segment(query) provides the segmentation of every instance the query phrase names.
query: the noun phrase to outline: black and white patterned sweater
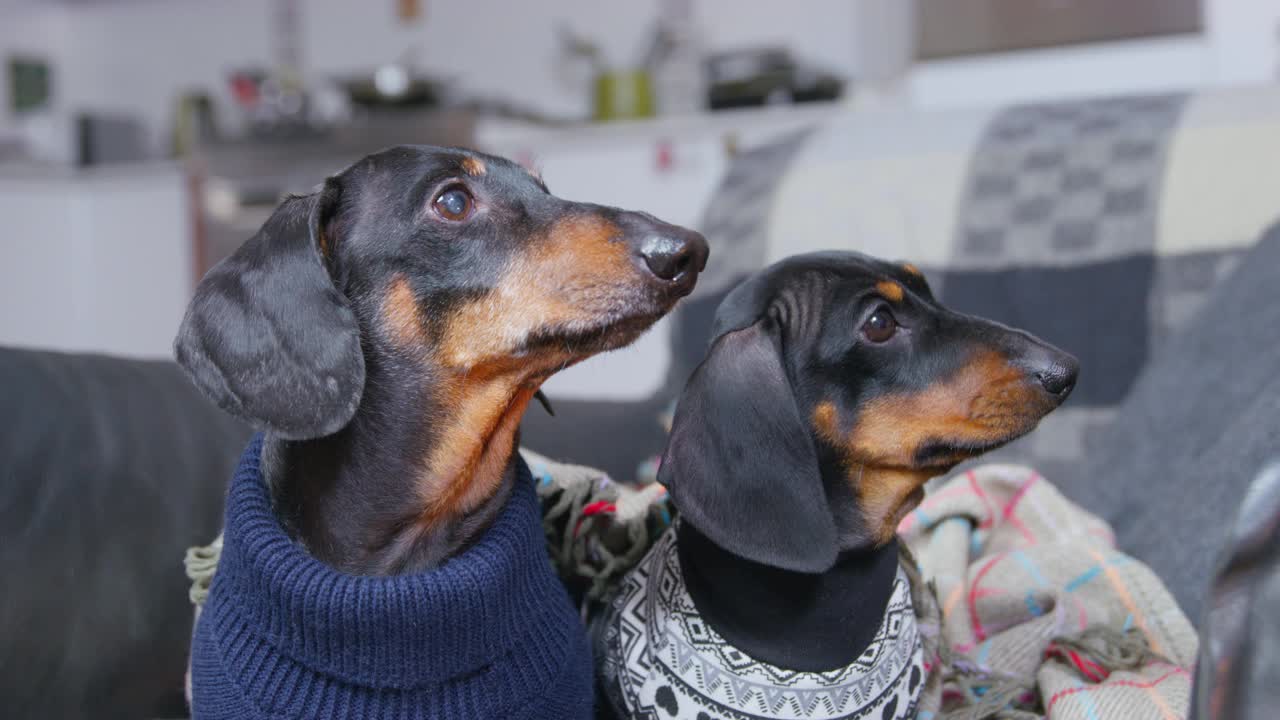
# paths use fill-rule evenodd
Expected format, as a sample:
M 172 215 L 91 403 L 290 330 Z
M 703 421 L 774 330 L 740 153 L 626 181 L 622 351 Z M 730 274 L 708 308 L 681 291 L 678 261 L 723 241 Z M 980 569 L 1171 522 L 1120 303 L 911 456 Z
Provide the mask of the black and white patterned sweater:
M 828 672 L 791 671 L 764 663 L 727 644 L 699 615 L 683 581 L 676 546 L 677 521 L 657 541 L 642 561 L 626 576 L 596 622 L 595 633 L 597 666 L 605 701 L 618 717 L 640 720 L 827 720 L 850 719 L 887 720 L 913 717 L 924 676 L 922 651 L 906 576 L 899 567 L 881 626 L 866 650 L 851 665 Z

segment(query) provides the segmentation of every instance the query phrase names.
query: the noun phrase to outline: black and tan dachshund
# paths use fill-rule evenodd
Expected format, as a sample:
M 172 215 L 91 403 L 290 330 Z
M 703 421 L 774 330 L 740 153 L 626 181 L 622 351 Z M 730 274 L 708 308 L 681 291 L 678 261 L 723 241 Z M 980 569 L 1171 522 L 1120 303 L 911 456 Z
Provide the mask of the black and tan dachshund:
M 558 199 L 540 179 L 508 160 L 459 149 L 402 145 L 365 158 L 328 180 L 313 194 L 288 198 L 250 241 L 212 270 L 198 286 L 175 343 L 176 356 L 200 388 L 222 407 L 264 431 L 263 469 L 282 523 L 313 556 L 339 570 L 358 575 L 395 575 L 433 567 L 467 546 L 487 526 L 511 492 L 519 419 L 545 379 L 562 368 L 632 341 L 691 291 L 709 253 L 702 236 L 640 213 Z
M 858 661 L 881 626 L 898 568 L 896 525 L 922 499 L 925 482 L 967 460 L 1023 436 L 1072 392 L 1078 371 L 1076 359 L 1027 333 L 946 309 L 936 300 L 917 269 L 842 251 L 796 256 L 773 265 L 735 288 L 717 309 L 709 352 L 680 396 L 659 474 L 680 516 L 676 541 L 681 577 L 701 619 L 743 657 L 789 671 L 827 673 Z M 683 708 L 672 717 L 695 717 L 672 684 L 658 694 L 657 705 Z M 617 702 L 629 693 L 614 679 L 610 693 Z M 626 640 L 597 652 L 622 653 Z M 630 667 L 631 683 L 649 671 Z M 705 717 L 721 717 L 712 706 L 703 706 Z M 631 700 L 645 694 L 632 685 Z

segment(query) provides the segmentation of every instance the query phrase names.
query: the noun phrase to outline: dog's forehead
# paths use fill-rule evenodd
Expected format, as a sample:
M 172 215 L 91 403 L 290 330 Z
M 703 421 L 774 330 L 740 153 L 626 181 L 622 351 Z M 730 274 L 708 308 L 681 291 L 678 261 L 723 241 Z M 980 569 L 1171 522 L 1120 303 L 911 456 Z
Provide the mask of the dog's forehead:
M 336 175 L 346 179 L 359 179 L 379 185 L 389 182 L 399 183 L 441 180 L 453 177 L 479 182 L 496 182 L 510 186 L 542 187 L 540 179 L 515 162 L 499 157 L 464 148 L 421 145 L 400 145 L 366 156 Z
M 922 277 L 907 264 L 890 262 L 855 252 L 828 251 L 799 255 L 779 263 L 765 273 L 765 285 L 770 295 L 797 290 L 810 293 L 816 297 L 825 289 L 835 290 L 866 289 L 886 281 L 914 285 L 923 281 Z
M 845 294 L 861 293 L 886 282 L 928 295 L 928 286 L 919 270 L 909 263 L 893 263 L 852 251 L 823 251 L 796 255 L 778 262 L 746 280 L 731 291 L 717 309 L 712 334 L 713 339 L 727 332 L 743 328 L 756 322 L 771 304 L 785 293 L 795 302 L 824 302 L 832 299 L 832 293 Z
M 863 290 L 873 286 L 883 294 L 889 295 L 893 299 L 900 299 L 904 290 L 913 291 L 926 296 L 930 295 L 928 285 L 923 275 L 913 264 L 904 262 L 890 262 L 871 258 L 867 258 L 865 262 L 855 263 L 838 270 L 839 279 L 847 290 Z
M 932 292 L 922 272 L 911 262 L 893 262 L 855 253 L 834 253 L 819 257 L 813 257 L 810 262 L 801 265 L 804 270 L 826 278 L 825 286 L 841 296 L 854 296 L 873 290 L 897 303 L 909 292 L 925 300 L 933 300 Z

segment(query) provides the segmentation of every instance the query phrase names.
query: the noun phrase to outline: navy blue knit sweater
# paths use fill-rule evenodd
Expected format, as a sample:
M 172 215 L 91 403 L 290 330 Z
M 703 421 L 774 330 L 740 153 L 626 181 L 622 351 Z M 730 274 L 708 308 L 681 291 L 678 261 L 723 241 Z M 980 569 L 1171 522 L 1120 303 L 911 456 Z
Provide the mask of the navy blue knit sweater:
M 221 560 L 192 641 L 192 710 L 195 719 L 316 718 L 444 718 L 590 718 L 592 714 L 591 657 L 584 629 L 548 559 L 532 477 L 521 459 L 513 495 L 492 526 L 474 546 L 431 571 L 394 577 L 358 577 L 339 573 L 311 557 L 286 535 L 272 511 L 268 490 L 259 471 L 262 437 L 255 437 L 247 447 L 229 490 Z

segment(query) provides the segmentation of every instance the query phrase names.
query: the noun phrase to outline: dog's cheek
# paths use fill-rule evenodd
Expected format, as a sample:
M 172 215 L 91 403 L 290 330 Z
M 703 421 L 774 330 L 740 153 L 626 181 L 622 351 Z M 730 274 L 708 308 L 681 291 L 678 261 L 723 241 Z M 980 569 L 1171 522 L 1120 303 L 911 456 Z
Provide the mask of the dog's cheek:
M 843 430 L 839 410 L 830 402 L 819 403 L 814 414 L 813 423 L 819 437 L 840 451 L 849 469 L 862 465 L 886 467 L 907 467 L 911 465 L 917 448 L 933 433 L 938 432 L 938 419 L 922 413 L 920 399 L 913 396 L 890 396 L 869 401 L 858 413 L 849 430 Z M 946 412 L 940 407 L 935 410 L 940 413 Z
M 433 345 L 431 331 L 426 321 L 422 306 L 404 275 L 396 273 L 384 291 L 379 310 L 379 331 L 389 343 L 407 356 L 420 363 L 437 363 L 449 369 L 473 372 L 485 365 L 490 365 L 508 358 L 527 332 L 520 324 L 521 313 L 494 292 L 454 308 L 444 319 L 445 330 L 437 343 Z
M 528 261 L 536 276 L 543 278 L 542 289 L 578 309 L 573 315 L 606 311 L 605 307 L 593 307 L 610 300 L 615 293 L 636 283 L 642 278 L 631 262 L 627 244 L 623 239 L 623 231 L 611 221 L 597 216 L 585 215 L 566 218 L 553 225 L 545 236 L 531 248 Z M 576 318 L 570 317 L 564 320 L 570 322 Z
M 893 394 L 867 401 L 859 413 L 846 442 L 850 454 L 866 462 L 905 467 L 913 465 L 920 450 L 930 443 L 981 444 L 1004 440 L 1029 428 L 1044 411 L 1045 402 L 1030 389 L 1022 371 L 1014 367 L 999 353 L 979 352 L 956 373 L 915 393 Z
M 460 309 L 451 320 L 442 349 L 446 363 L 463 368 L 520 351 L 531 337 L 549 330 L 578 330 L 596 326 L 604 319 L 626 312 L 638 299 L 634 286 L 641 276 L 633 268 L 619 228 L 607 220 L 593 216 L 576 216 L 557 222 L 546 234 L 533 240 L 523 252 L 511 258 L 493 290 L 487 296 Z M 573 360 L 567 357 L 525 358 L 535 362 L 561 363 Z
M 971 416 L 974 421 L 991 430 L 993 434 L 1007 437 L 1024 433 L 1032 429 L 1041 418 L 1053 409 L 1054 405 L 1041 393 L 1036 390 L 1028 379 L 1020 378 L 1014 381 L 1001 383 L 987 389 L 974 399 L 971 405 Z
M 528 297 L 519 281 L 512 287 L 505 281 L 487 294 L 455 308 L 443 323 L 444 327 L 436 353 L 443 366 L 460 371 L 469 371 L 485 364 L 498 363 L 511 358 L 530 333 L 538 317 L 552 311 L 534 297 Z

